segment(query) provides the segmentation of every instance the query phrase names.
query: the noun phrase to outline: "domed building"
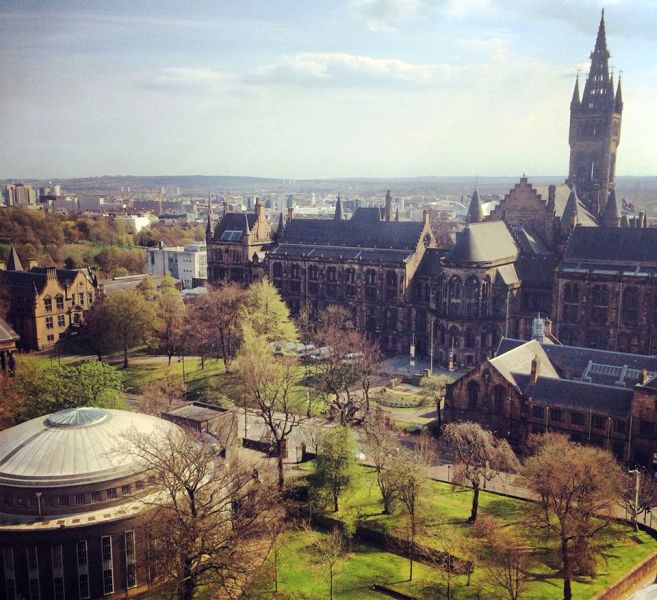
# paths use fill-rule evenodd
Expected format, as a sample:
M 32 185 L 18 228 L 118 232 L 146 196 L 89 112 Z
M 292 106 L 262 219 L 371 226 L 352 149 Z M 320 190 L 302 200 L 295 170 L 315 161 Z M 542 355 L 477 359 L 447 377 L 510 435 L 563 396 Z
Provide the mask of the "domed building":
M 165 435 L 169 432 L 183 432 L 177 425 L 152 416 L 119 410 L 85 407 L 65 410 L 34 419 L 0 432 L 0 540 L 2 563 L 0 574 L 0 595 L 9 599 L 81 599 L 107 597 L 132 597 L 144 592 L 148 584 L 148 574 L 144 559 L 147 546 L 139 529 L 147 506 L 140 499 L 152 492 L 153 478 L 139 459 L 131 454 L 125 433 L 135 432 L 141 435 Z

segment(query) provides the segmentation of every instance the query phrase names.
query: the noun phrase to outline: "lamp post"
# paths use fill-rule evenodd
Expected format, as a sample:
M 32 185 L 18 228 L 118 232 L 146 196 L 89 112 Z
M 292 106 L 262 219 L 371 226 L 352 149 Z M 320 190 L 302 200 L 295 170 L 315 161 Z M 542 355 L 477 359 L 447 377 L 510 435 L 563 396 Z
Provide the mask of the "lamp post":
M 447 482 L 450 483 L 451 481 L 451 476 L 450 478 L 451 473 L 451 469 L 452 465 L 448 463 L 447 468 Z
M 640 480 L 640 473 L 638 469 L 634 469 L 629 471 L 629 475 L 630 474 L 635 476 L 635 482 L 634 505 L 634 513 L 633 518 L 635 531 L 638 531 L 638 512 L 639 502 Z

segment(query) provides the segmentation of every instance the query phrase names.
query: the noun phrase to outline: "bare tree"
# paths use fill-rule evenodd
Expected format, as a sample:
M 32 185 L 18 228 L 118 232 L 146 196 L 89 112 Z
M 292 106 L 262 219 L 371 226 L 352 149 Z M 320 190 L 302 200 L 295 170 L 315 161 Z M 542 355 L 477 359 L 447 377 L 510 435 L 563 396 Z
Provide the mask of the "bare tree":
M 634 525 L 635 531 L 638 531 L 638 522 L 641 516 L 652 510 L 657 504 L 657 482 L 648 474 L 644 472 L 632 472 L 634 473 L 625 474 L 624 479 L 623 492 L 620 498 L 620 505 L 627 511 Z
M 409 562 L 409 581 L 413 581 L 413 570 L 417 549 L 417 540 L 424 522 L 422 504 L 427 490 L 426 483 L 426 476 L 421 466 L 411 453 L 403 453 L 392 461 L 391 465 L 384 473 L 384 477 L 390 478 L 390 485 L 394 490 L 395 498 L 401 507 L 406 523 L 406 533 L 407 551 Z
M 471 513 L 468 522 L 475 522 L 478 514 L 479 496 L 480 489 L 489 481 L 499 476 L 502 470 L 516 472 L 519 467 L 519 463 L 513 451 L 507 441 L 495 437 L 492 432 L 484 429 L 477 423 L 469 422 L 447 424 L 443 432 L 443 443 L 454 452 L 454 464 L 453 482 L 460 484 L 468 482 L 473 487 L 473 499 Z
M 334 596 L 335 580 L 341 569 L 346 553 L 345 533 L 336 525 L 327 536 L 313 532 L 313 548 L 315 552 L 317 562 L 321 569 L 322 574 L 329 587 L 329 600 L 333 600 Z
M 271 436 L 276 452 L 278 472 L 278 485 L 281 490 L 284 486 L 284 458 L 287 442 L 293 432 L 304 420 L 304 403 L 292 392 L 296 382 L 297 364 L 295 360 L 289 357 L 275 357 L 270 346 L 264 338 L 255 334 L 248 325 L 244 325 L 244 343 L 236 362 L 236 370 L 243 389 L 245 399 L 252 400 L 259 415 L 263 420 Z
M 266 558 L 274 540 L 281 516 L 275 489 L 266 482 L 254 480 L 250 469 L 245 469 L 235 460 L 229 465 L 218 460 L 215 449 L 201 438 L 188 436 L 178 431 L 165 428 L 146 436 L 133 429 L 121 436 L 116 452 L 118 457 L 130 456 L 137 459 L 151 475 L 156 486 L 140 499 L 147 508 L 148 566 L 155 578 L 168 582 L 174 588 L 175 596 L 181 600 L 192 600 L 200 585 L 216 588 L 229 598 L 238 597 L 249 584 Z
M 530 579 L 529 570 L 533 564 L 531 550 L 527 545 L 527 542 L 520 537 L 515 530 L 503 527 L 501 523 L 490 517 L 485 517 L 477 522 L 473 531 L 474 535 L 481 543 L 479 547 L 486 579 L 500 589 L 504 594 L 505 600 L 520 600 Z
M 195 299 L 190 306 L 190 315 L 188 321 L 188 329 L 192 335 L 190 341 L 191 345 L 201 356 L 204 363 L 204 356 L 215 356 L 223 360 L 226 372 L 230 371 L 231 364 L 238 351 L 242 341 L 242 330 L 241 326 L 242 310 L 247 297 L 247 291 L 236 284 L 228 284 L 221 287 L 210 289 L 208 293 Z
M 179 291 L 174 287 L 164 290 L 157 300 L 157 310 L 160 326 L 160 344 L 168 358 L 168 363 L 170 366 L 172 357 L 180 352 L 186 337 L 186 306 Z
M 184 401 L 186 390 L 186 386 L 179 375 L 177 375 L 168 370 L 162 378 L 156 380 L 143 385 L 140 389 L 140 410 L 148 414 L 159 416 L 164 412 L 167 412 Z
M 571 582 L 575 562 L 582 553 L 590 554 L 584 558 L 591 559 L 596 551 L 595 542 L 613 520 L 608 507 L 618 500 L 623 491 L 623 474 L 617 462 L 610 453 L 599 448 L 576 445 L 565 436 L 550 434 L 545 441 L 531 444 L 538 452 L 526 461 L 522 473 L 523 482 L 539 499 L 539 503 L 530 509 L 531 526 L 558 542 L 561 562 L 561 576 L 563 580 L 563 600 L 572 600 Z
M 433 375 L 428 377 L 423 378 L 420 385 L 423 400 L 435 404 L 437 415 L 437 430 L 442 431 L 442 408 L 446 393 L 447 387 L 454 379 L 446 375 Z
M 368 462 L 372 464 L 376 474 L 376 482 L 382 497 L 383 509 L 383 514 L 391 514 L 396 496 L 396 491 L 393 478 L 388 476 L 387 469 L 390 464 L 399 453 L 399 441 L 393 431 L 387 427 L 381 417 L 383 411 L 379 410 L 375 415 L 370 415 L 365 424 L 364 432 L 365 452 Z

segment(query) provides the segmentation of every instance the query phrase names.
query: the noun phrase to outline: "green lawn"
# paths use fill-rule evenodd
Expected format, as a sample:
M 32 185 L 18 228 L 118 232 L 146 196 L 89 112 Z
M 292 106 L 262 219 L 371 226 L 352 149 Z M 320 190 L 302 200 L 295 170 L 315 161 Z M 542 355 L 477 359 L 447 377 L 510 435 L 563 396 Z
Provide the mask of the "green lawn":
M 589 599 L 619 578 L 633 566 L 657 550 L 657 541 L 644 533 L 634 534 L 629 527 L 614 525 L 606 534 L 606 550 L 598 565 L 598 574 L 595 579 L 583 578 L 573 582 L 574 599 L 581 600 Z M 470 490 L 432 481 L 424 510 L 427 526 L 431 531 L 443 531 L 467 537 L 471 526 L 465 521 L 470 513 L 472 494 Z M 352 491 L 344 495 L 340 511 L 336 514 L 337 518 L 351 518 L 380 530 L 388 530 L 403 527 L 403 518 L 399 514 L 388 516 L 382 515 L 379 493 L 371 468 L 360 468 L 358 472 L 356 483 Z M 527 506 L 526 502 L 483 492 L 480 497 L 480 514 L 493 516 L 511 527 L 518 527 Z M 527 600 L 559 600 L 562 596 L 562 582 L 556 575 L 555 571 L 540 558 L 531 573 L 531 578 L 526 595 Z M 440 597 L 436 584 L 444 574 L 425 569 L 415 582 L 394 584 L 394 588 L 427 600 Z M 454 598 L 460 600 L 495 597 L 481 569 L 475 568 L 470 585 L 466 586 L 466 576 L 457 577 Z M 392 581 L 405 579 L 407 575 L 407 564 L 403 561 L 398 564 L 396 573 L 388 573 Z M 364 573 L 353 573 L 354 580 L 359 582 L 370 573 L 370 586 L 374 581 L 374 571 L 366 568 Z M 529 538 L 529 543 L 540 547 L 543 542 Z M 426 538 L 422 542 L 434 545 L 439 543 Z M 369 549 L 366 554 L 378 556 L 379 552 Z M 354 570 L 362 563 L 354 558 Z M 352 567 L 347 563 L 344 577 Z

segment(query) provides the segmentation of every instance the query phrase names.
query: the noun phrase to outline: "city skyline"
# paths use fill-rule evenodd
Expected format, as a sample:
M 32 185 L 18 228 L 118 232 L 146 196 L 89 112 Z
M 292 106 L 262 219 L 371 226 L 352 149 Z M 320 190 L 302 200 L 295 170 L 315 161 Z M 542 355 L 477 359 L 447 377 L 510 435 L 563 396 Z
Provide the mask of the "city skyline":
M 566 176 L 568 165 L 567 137 L 569 101 L 577 69 L 586 74 L 603 3 L 593 0 L 577 2 L 496 0 L 360 0 L 308 5 L 301 2 L 217 4 L 199 1 L 183 9 L 174 2 L 114 3 L 90 10 L 83 2 L 0 2 L 0 63 L 6 82 L 1 91 L 3 140 L 0 177 L 39 178 L 121 174 L 140 175 L 175 174 L 242 175 L 289 178 L 452 176 L 456 175 L 509 176 L 520 174 Z M 657 21 L 657 3 L 617 0 L 606 2 L 607 39 L 617 76 L 622 69 L 625 110 L 617 175 L 649 175 L 657 170 L 657 155 L 650 143 L 657 134 L 657 119 L 650 105 L 657 91 L 655 53 Z

